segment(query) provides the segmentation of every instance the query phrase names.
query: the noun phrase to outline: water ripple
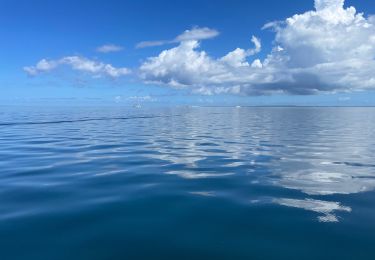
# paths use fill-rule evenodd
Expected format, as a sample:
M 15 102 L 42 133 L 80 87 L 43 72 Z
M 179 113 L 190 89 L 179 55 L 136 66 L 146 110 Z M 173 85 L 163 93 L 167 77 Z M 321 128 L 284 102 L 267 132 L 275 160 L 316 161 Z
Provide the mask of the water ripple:
M 234 205 L 248 205 L 248 201 L 261 201 L 265 198 L 271 198 L 269 205 L 279 204 L 294 214 L 293 208 L 298 208 L 311 214 L 310 220 L 318 219 L 324 222 L 338 222 L 360 208 L 350 204 L 350 196 L 375 191 L 375 176 L 373 160 L 375 149 L 375 114 L 373 109 L 255 108 L 180 108 L 175 110 L 135 111 L 90 111 L 75 115 L 72 111 L 38 112 L 27 111 L 1 115 L 0 132 L 0 166 L 2 170 L 1 178 L 0 219 L 20 218 L 28 214 L 37 215 L 63 208 L 71 213 L 80 205 L 98 205 L 148 199 L 160 206 L 157 201 L 161 197 L 168 197 L 181 203 L 205 197 L 206 207 L 212 207 L 210 200 L 230 201 Z

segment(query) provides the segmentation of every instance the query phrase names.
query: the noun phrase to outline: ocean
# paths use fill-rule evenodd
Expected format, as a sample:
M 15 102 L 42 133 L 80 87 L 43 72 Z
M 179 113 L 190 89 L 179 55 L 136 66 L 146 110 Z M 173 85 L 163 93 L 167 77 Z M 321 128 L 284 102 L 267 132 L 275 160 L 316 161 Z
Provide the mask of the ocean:
M 375 108 L 343 107 L 182 107 L 171 108 L 80 107 L 0 107 L 0 259 L 275 259 L 375 259 Z

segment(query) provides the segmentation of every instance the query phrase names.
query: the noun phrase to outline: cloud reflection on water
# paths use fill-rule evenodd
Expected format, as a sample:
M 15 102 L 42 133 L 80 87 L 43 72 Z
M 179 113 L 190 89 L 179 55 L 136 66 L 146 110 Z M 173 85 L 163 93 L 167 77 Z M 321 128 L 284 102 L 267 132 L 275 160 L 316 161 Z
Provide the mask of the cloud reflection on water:
M 350 206 L 343 206 L 338 202 L 316 200 L 313 196 L 327 196 L 338 194 L 346 195 L 375 190 L 375 174 L 371 161 L 374 150 L 371 142 L 375 137 L 371 126 L 375 124 L 375 117 L 364 113 L 359 109 L 332 109 L 326 114 L 321 114 L 321 110 L 312 108 L 291 108 L 267 109 L 247 108 L 237 109 L 204 108 L 187 110 L 185 116 L 179 118 L 182 122 L 174 122 L 173 128 L 163 129 L 164 138 L 172 140 L 171 147 L 158 146 L 159 154 L 149 154 L 150 157 L 166 161 L 166 165 L 176 165 L 172 170 L 167 170 L 166 173 L 179 176 L 184 179 L 196 180 L 210 178 L 227 178 L 229 182 L 239 177 L 241 185 L 231 191 L 234 195 L 242 189 L 252 189 L 251 186 L 270 185 L 284 189 L 300 191 L 309 196 L 304 199 L 286 198 L 273 198 L 272 202 L 284 206 L 300 208 L 320 214 L 318 219 L 323 222 L 338 222 L 336 211 L 352 212 Z M 204 195 L 197 190 L 189 193 Z M 273 194 L 263 194 L 264 197 L 273 197 Z M 158 143 L 157 136 L 151 143 Z M 214 190 L 210 186 L 208 190 Z M 186 138 L 175 138 L 183 136 Z
M 339 202 L 334 202 L 318 200 L 308 199 L 303 200 L 293 199 L 288 199 L 282 198 L 280 199 L 273 199 L 274 203 L 285 206 L 303 209 L 321 214 L 318 218 L 320 222 L 337 222 L 339 221 L 337 217 L 334 213 L 336 211 L 352 212 L 350 207 L 342 206 Z
M 203 196 L 220 198 L 244 205 L 268 203 L 303 209 L 318 215 L 320 221 L 338 221 L 341 213 L 357 209 L 350 202 L 350 195 L 375 190 L 375 169 L 373 159 L 375 152 L 375 109 L 369 108 L 177 108 L 173 110 L 157 110 L 142 112 L 132 112 L 114 114 L 114 110 L 75 114 L 70 111 L 31 115 L 29 110 L 15 117 L 19 122 L 23 117 L 46 122 L 54 122 L 64 115 L 69 122 L 61 124 L 43 124 L 39 125 L 17 124 L 2 129 L 0 154 L 4 159 L 0 161 L 3 171 L 2 184 L 10 194 L 17 194 L 19 190 L 40 188 L 46 184 L 55 186 L 49 191 L 74 190 L 82 199 L 82 204 L 89 198 L 96 202 L 102 197 L 116 197 L 120 193 L 126 193 L 126 198 L 135 198 L 139 195 L 152 197 L 156 194 L 174 195 L 182 193 L 190 195 L 197 200 Z M 90 120 L 94 118 L 123 118 L 128 120 Z M 4 113 L 2 122 L 10 122 L 10 118 Z M 156 114 L 159 116 L 145 118 L 143 114 Z M 343 194 L 347 199 L 344 206 L 341 199 Z

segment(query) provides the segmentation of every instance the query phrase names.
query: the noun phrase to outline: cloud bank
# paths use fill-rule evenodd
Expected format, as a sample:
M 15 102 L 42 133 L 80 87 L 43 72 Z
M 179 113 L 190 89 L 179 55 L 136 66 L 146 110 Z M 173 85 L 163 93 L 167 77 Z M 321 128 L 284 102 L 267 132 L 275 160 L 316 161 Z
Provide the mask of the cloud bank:
M 179 89 L 187 89 L 194 93 L 209 95 L 226 93 L 244 95 L 293 94 L 305 95 L 323 93 L 346 92 L 375 89 L 375 16 L 366 16 L 362 13 L 358 13 L 354 7 L 344 7 L 344 0 L 315 0 L 315 9 L 301 14 L 297 14 L 283 21 L 277 21 L 266 24 L 263 29 L 272 30 L 275 34 L 272 51 L 257 57 L 262 50 L 261 40 L 254 36 L 248 41 L 253 47 L 235 49 L 222 57 L 212 57 L 200 48 L 200 41 L 213 38 L 219 35 L 219 31 L 205 27 L 195 27 L 182 33 L 171 40 L 147 41 L 139 43 L 136 47 L 141 48 L 171 44 L 177 44 L 177 46 L 163 51 L 156 56 L 147 58 L 139 67 L 136 74 L 143 83 L 161 85 Z M 24 71 L 33 76 L 52 71 L 62 66 L 67 66 L 74 70 L 90 74 L 95 77 L 107 76 L 113 78 L 125 76 L 131 72 L 128 68 L 117 68 L 109 64 L 79 56 L 69 56 L 54 60 L 42 59 L 36 65 L 24 67 Z M 123 49 L 119 46 L 109 44 L 100 47 L 96 50 L 104 53 L 118 51 Z
M 375 89 L 375 17 L 365 17 L 363 13 L 358 13 L 354 7 L 344 8 L 344 0 L 315 0 L 315 10 L 295 15 L 283 21 L 278 21 L 266 24 L 263 29 L 272 29 L 276 33 L 273 50 L 262 60 L 250 57 L 261 51 L 261 41 L 254 36 L 251 40 L 255 47 L 249 50 L 238 48 L 223 57 L 217 58 L 211 57 L 204 51 L 199 49 L 199 41 L 205 39 L 203 36 L 199 37 L 188 31 L 178 37 L 173 41 L 180 42 L 178 46 L 161 52 L 158 56 L 149 58 L 140 67 L 140 76 L 144 82 L 169 86 L 175 88 L 186 88 L 201 94 L 214 94 L 227 93 L 247 95 L 258 95 L 278 93 L 293 94 L 314 94 L 324 92 L 338 92 Z M 154 42 L 143 43 L 141 47 L 162 45 L 166 42 L 161 41 L 158 45 Z
M 31 76 L 35 76 L 39 74 L 44 73 L 50 72 L 64 65 L 69 67 L 73 70 L 82 72 L 87 73 L 95 77 L 108 76 L 106 77 L 116 78 L 127 75 L 131 72 L 128 68 L 117 68 L 111 65 L 96 61 L 88 59 L 84 57 L 74 56 L 70 56 L 55 60 L 51 60 L 43 59 L 38 62 L 35 66 L 24 67 L 24 71 Z

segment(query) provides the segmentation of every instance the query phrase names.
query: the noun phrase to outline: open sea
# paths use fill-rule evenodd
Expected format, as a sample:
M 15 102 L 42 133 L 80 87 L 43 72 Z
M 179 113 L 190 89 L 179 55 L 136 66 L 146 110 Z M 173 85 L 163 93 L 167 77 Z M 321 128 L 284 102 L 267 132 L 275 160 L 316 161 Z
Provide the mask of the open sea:
M 202 107 L 137 109 L 133 108 L 72 108 L 0 107 L 0 260 L 29 259 L 292 259 L 375 259 L 375 108 L 257 107 Z

